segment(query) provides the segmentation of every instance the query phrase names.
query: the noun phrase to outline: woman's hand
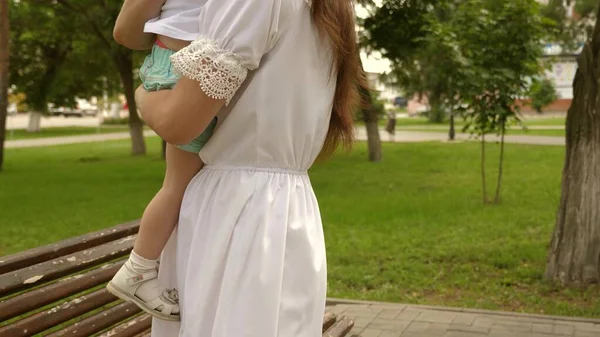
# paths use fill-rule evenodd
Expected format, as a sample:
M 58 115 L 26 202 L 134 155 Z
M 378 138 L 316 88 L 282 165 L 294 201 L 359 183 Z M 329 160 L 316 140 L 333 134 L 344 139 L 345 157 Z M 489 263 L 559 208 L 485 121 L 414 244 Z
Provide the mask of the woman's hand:
M 138 87 L 135 93 L 135 99 L 144 122 L 162 138 L 169 143 L 175 145 L 187 144 L 203 132 L 224 104 L 226 100 L 216 100 L 209 97 L 203 92 L 197 81 L 187 78 L 183 76 L 172 90 L 163 90 L 148 92 L 142 86 Z
M 146 119 L 144 117 L 144 111 L 143 106 L 145 99 L 146 95 L 149 94 L 141 84 L 136 90 L 135 93 L 135 100 L 137 108 L 140 112 L 142 119 Z
M 167 112 L 164 104 L 170 95 L 170 90 L 150 91 L 152 92 L 147 91 L 141 84 L 135 91 L 135 100 L 142 119 L 149 127 L 156 131 L 154 126 L 164 118 L 157 118 L 159 117 L 164 117 Z M 163 116 L 158 116 L 156 115 L 162 111 Z

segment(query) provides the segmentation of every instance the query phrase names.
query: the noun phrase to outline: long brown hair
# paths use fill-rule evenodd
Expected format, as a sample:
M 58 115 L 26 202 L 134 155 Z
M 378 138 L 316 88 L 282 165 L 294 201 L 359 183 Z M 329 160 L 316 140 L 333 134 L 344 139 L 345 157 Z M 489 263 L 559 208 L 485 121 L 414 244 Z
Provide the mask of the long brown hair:
M 354 140 L 354 121 L 353 114 L 360 105 L 361 99 L 359 88 L 369 88 L 361 65 L 355 28 L 355 17 L 353 0 L 312 0 L 312 18 L 322 38 L 328 40 L 332 49 L 332 66 L 337 79 L 329 128 L 320 157 L 325 158 L 334 153 L 339 146 L 349 150 Z

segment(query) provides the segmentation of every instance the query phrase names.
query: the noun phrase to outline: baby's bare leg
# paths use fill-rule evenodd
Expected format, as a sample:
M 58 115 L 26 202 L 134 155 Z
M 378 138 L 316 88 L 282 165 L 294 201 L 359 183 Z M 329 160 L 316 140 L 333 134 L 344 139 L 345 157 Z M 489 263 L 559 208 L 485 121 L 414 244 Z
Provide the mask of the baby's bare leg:
M 138 255 L 146 259 L 153 260 L 158 259 L 171 234 L 177 223 L 180 209 L 185 190 L 191 180 L 203 166 L 198 154 L 182 150 L 173 145 L 167 144 L 166 159 L 166 173 L 162 188 L 155 196 L 146 208 L 142 217 L 139 232 L 134 247 L 134 252 Z

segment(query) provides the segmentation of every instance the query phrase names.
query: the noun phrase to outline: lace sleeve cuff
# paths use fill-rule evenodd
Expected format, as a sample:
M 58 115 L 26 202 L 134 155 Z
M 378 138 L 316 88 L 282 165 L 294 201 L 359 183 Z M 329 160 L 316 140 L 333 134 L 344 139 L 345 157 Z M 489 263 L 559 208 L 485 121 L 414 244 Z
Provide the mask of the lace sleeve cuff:
M 175 71 L 181 75 L 195 80 L 199 82 L 201 88 L 206 95 L 214 99 L 224 99 L 227 106 L 246 77 L 248 70 L 243 64 L 241 59 L 238 55 L 220 48 L 215 40 L 204 37 L 199 37 L 188 46 L 180 50 L 171 56 L 171 61 Z

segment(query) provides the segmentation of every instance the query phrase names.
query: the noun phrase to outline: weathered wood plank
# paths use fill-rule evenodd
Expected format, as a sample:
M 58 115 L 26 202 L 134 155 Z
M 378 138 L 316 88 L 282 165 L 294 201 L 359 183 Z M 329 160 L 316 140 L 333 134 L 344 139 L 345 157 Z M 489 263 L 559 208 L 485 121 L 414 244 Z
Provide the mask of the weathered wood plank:
M 337 316 L 334 314 L 330 312 L 326 312 L 324 316 L 323 323 L 322 332 L 324 332 L 328 329 L 336 322 Z
M 149 333 L 152 321 L 152 317 L 147 314 L 143 314 L 121 324 L 117 326 L 106 332 L 102 333 L 99 337 L 130 337 L 137 336 L 141 334 Z
M 130 317 L 131 317 L 142 311 L 135 304 L 127 302 L 128 303 L 122 303 L 107 310 L 101 312 L 95 315 L 91 316 L 72 325 L 47 336 L 48 337 L 70 336 L 71 337 L 88 337 Z
M 151 337 L 151 330 L 148 330 L 135 336 L 136 337 Z
M 117 300 L 117 299 L 104 288 L 99 290 L 38 313 L 18 321 L 4 327 L 0 328 L 0 337 L 26 337 L 34 335 L 84 314 L 92 310 L 103 306 Z
M 54 244 L 36 248 L 19 253 L 2 257 L 0 257 L 0 274 L 4 274 L 13 271 L 73 253 L 96 246 L 128 236 L 136 234 L 139 228 L 139 221 L 134 221 L 99 231 L 72 238 L 67 239 Z
M 0 301 L 0 321 L 5 321 L 41 307 L 48 304 L 55 302 L 109 281 L 123 264 L 125 260 L 118 262 L 105 265 L 97 269 L 63 279 L 51 285 L 18 295 L 6 300 Z
M 135 235 L 123 238 L 89 249 L 32 266 L 5 274 L 0 275 L 0 296 L 5 296 L 17 291 L 35 286 L 88 268 L 117 258 L 125 255 L 132 251 Z
M 326 331 L 323 335 L 323 337 L 343 337 L 347 335 L 350 331 L 354 325 L 354 322 L 349 318 L 344 316 L 337 320 L 337 322 Z

